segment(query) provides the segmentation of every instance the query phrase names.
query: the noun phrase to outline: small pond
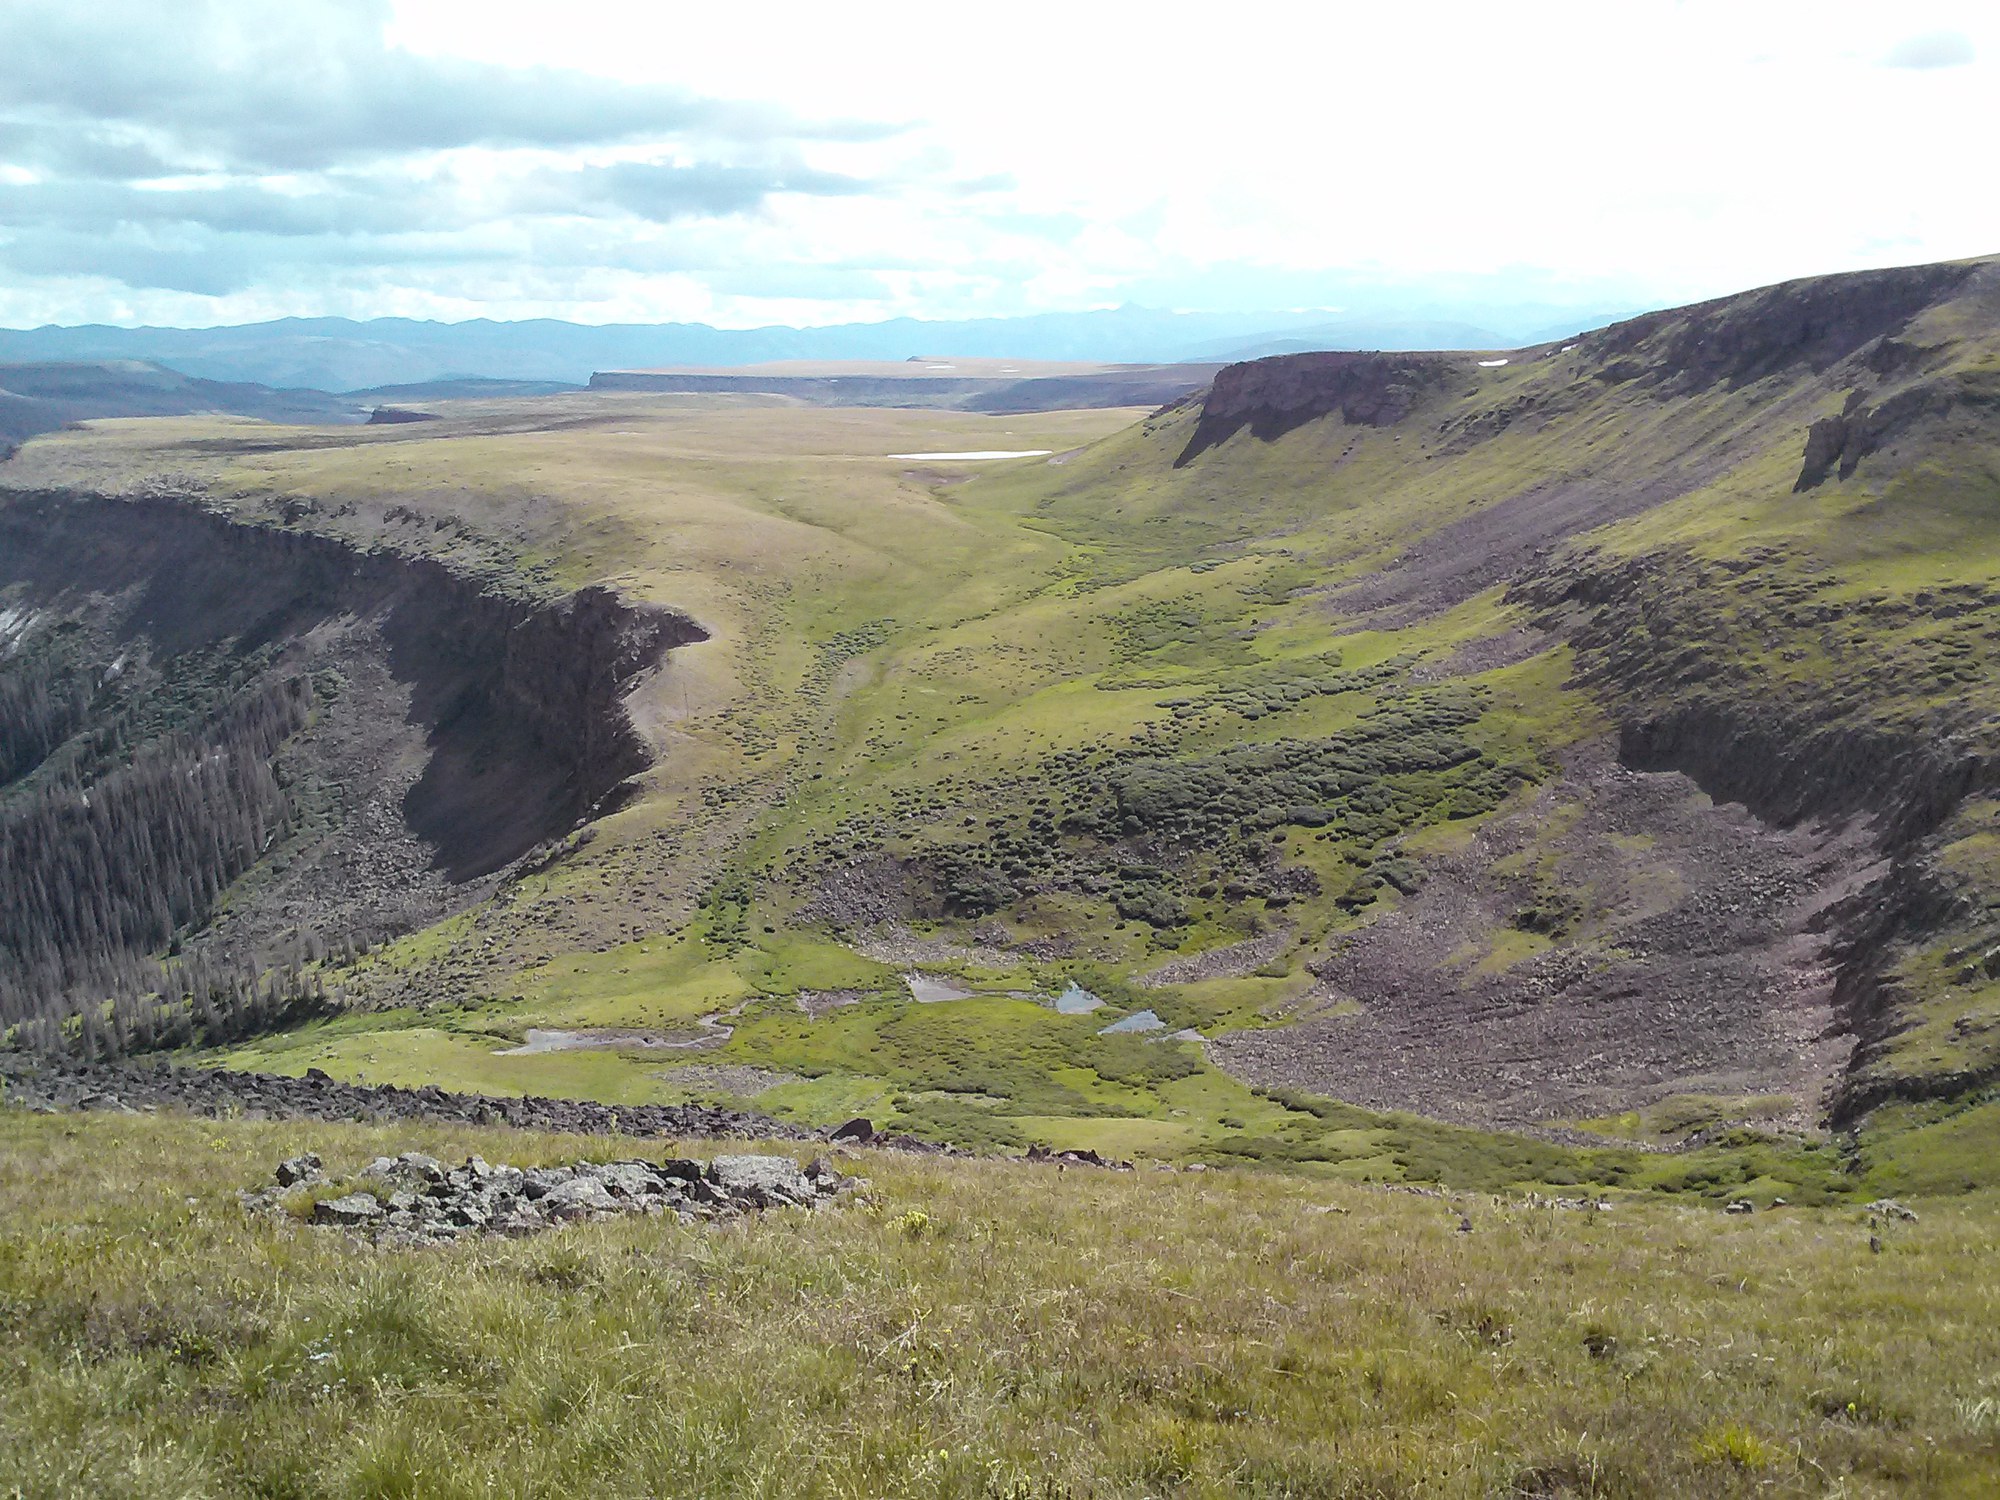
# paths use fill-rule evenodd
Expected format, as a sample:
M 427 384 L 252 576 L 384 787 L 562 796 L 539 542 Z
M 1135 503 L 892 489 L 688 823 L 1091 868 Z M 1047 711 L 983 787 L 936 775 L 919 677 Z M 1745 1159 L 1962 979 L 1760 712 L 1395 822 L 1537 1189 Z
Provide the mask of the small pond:
M 902 976 L 914 1000 L 920 1003 L 935 1003 L 973 998 L 977 992 L 966 989 L 942 979 L 911 970 Z
M 1105 1003 L 1097 996 L 1071 980 L 1065 990 L 1056 996 L 1052 1003 L 1058 1013 L 1066 1015 L 1084 1015 L 1099 1009 Z

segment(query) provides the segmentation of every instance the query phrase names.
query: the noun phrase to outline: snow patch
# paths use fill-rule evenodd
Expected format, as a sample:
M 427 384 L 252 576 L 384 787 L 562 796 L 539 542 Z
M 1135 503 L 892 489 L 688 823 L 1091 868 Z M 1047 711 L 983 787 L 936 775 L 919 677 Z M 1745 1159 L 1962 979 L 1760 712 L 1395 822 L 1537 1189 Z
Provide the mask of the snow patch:
M 993 460 L 1048 456 L 1054 450 L 980 450 L 978 451 L 899 453 L 887 455 L 890 459 L 926 461 L 966 461 Z

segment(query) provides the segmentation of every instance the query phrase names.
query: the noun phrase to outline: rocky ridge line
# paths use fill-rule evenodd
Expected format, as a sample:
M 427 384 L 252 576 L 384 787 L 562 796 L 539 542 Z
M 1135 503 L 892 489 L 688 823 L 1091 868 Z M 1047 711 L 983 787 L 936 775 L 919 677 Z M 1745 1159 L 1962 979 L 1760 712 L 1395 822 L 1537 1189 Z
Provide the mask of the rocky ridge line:
M 507 1097 L 450 1092 L 431 1084 L 418 1088 L 344 1083 L 315 1068 L 300 1077 L 233 1070 L 124 1063 L 80 1064 L 0 1051 L 0 1103 L 39 1112 L 149 1112 L 165 1109 L 209 1117 L 375 1123 L 422 1121 L 506 1127 L 555 1133 L 618 1134 L 643 1138 L 728 1138 L 831 1143 L 934 1155 L 971 1156 L 974 1152 L 904 1134 L 880 1132 L 864 1117 L 821 1131 L 749 1111 L 696 1104 L 607 1105 L 596 1101 L 535 1096 Z M 1034 1146 L 1027 1160 L 1128 1170 L 1132 1163 L 1110 1160 L 1089 1149 L 1056 1151 Z
M 414 1120 L 509 1127 L 560 1133 L 612 1133 L 643 1137 L 726 1137 L 803 1141 L 818 1138 L 807 1129 L 751 1112 L 695 1104 L 611 1106 L 592 1101 L 530 1096 L 516 1098 L 450 1092 L 433 1085 L 417 1088 L 343 1083 L 314 1068 L 301 1077 L 263 1073 L 129 1063 L 84 1066 L 0 1056 L 0 1099 L 40 1112 L 178 1110 L 198 1115 L 382 1123 Z

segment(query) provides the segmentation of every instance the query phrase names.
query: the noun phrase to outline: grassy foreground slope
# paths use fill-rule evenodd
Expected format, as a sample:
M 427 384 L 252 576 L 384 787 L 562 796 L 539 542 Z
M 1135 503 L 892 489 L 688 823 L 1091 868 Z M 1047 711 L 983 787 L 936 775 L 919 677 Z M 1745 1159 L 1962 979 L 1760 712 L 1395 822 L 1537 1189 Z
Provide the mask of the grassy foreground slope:
M 1595 1214 L 1490 1198 L 1299 1182 L 1269 1173 L 1109 1173 L 859 1154 L 840 1163 L 872 1180 L 863 1202 L 817 1212 L 775 1211 L 713 1227 L 653 1219 L 584 1225 L 527 1241 L 475 1240 L 427 1253 L 369 1253 L 340 1233 L 245 1217 L 236 1197 L 282 1156 L 311 1146 L 339 1173 L 403 1148 L 523 1164 L 619 1154 L 616 1142 L 497 1131 L 0 1114 L 1 1493 L 41 1496 L 638 1494 L 1033 1497 L 1121 1495 L 1982 1495 L 2000 1481 L 2000 1280 L 1989 1193 L 1928 1207 L 1917 1223 L 1869 1223 L 1861 1210 L 1784 1210 L 1742 1219 L 1655 1201 Z
M 676 650 L 631 701 L 659 756 L 638 799 L 464 914 L 328 971 L 354 1013 L 235 1050 L 231 1063 L 384 1080 L 650 1100 L 724 1091 L 815 1122 L 858 1112 L 973 1145 L 1081 1145 L 1174 1158 L 1283 1160 L 1330 1176 L 1694 1186 L 1720 1196 L 1830 1192 L 1825 1123 L 1859 1131 L 1845 1162 L 1870 1187 L 1954 1189 L 1989 1180 L 2000 1156 L 1991 863 L 1997 270 L 1974 263 L 1796 283 L 1506 356 L 1302 356 L 1227 370 L 1207 399 L 1163 412 L 984 418 L 602 396 L 455 408 L 447 421 L 344 434 L 226 424 L 113 424 L 29 444 L 10 481 L 122 493 L 165 481 L 245 520 L 419 552 L 552 589 L 598 582 L 693 614 L 712 639 Z M 1582 1155 L 1349 1111 L 1328 1099 L 1605 1142 Z M 992 448 L 1057 449 L 1053 460 L 920 461 L 890 454 Z M 517 1051 L 530 1029 L 594 1033 L 592 1048 Z M 1074 982 L 1108 1004 L 1081 1016 L 1044 1003 Z M 1159 1031 L 1102 1035 L 1105 1023 L 1145 1011 Z

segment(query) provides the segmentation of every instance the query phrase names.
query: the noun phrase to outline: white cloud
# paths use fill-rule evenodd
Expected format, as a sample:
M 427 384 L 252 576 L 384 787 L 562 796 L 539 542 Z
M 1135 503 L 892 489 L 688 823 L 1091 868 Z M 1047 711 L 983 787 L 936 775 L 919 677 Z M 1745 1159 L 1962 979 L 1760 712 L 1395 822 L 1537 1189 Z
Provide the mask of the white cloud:
M 1951 30 L 1940 30 L 1908 37 L 1891 48 L 1884 59 L 1885 65 L 1894 68 L 1925 70 L 1966 66 L 1976 61 L 1977 50 L 1970 38 L 1962 32 Z
M 18 65 L 0 83 L 0 316 L 222 322 L 283 311 L 819 323 L 908 313 L 944 317 L 1159 299 L 1190 307 L 1334 306 L 1353 296 L 1597 307 L 1702 296 L 1793 274 L 2000 251 L 2000 200 L 1966 189 L 1997 126 L 1994 24 L 1983 5 L 1685 3 L 1172 8 L 878 4 L 687 8 L 639 0 L 442 0 L 273 7 L 206 0 L 170 9 L 124 0 L 115 6 L 16 5 L 0 23 Z M 174 194 L 141 189 L 146 177 L 194 166 L 211 174 Z

